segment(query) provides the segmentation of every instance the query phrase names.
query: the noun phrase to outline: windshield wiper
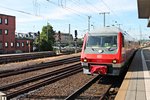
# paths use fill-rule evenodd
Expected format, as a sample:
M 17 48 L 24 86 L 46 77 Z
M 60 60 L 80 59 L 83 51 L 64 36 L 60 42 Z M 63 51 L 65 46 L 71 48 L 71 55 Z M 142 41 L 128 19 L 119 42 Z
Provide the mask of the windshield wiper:
M 117 49 L 117 47 L 112 47 L 108 48 L 108 51 L 113 51 Z
M 95 50 L 95 49 L 91 47 L 94 52 Z

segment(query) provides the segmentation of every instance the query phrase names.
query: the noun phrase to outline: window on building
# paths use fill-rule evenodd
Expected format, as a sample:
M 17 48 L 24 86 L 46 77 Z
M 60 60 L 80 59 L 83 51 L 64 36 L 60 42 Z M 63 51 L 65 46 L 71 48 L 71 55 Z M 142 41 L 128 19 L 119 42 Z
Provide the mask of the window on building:
M 8 19 L 5 19 L 5 23 L 7 26 L 8 22 Z
M 8 47 L 8 42 L 5 42 L 5 47 Z
M 2 35 L 2 29 L 0 29 L 0 35 Z
M 7 35 L 8 34 L 8 30 L 6 28 L 5 30 L 5 34 Z
M 2 18 L 0 18 L 0 24 L 2 24 Z
M 24 35 L 27 37 L 28 37 L 28 34 Z
M 17 41 L 17 47 L 21 46 L 20 45 L 19 41 L 18 43 Z
M 2 49 L 2 42 L 0 40 L 0 49 Z
M 11 41 L 11 47 L 15 46 L 14 45 L 13 41 L 12 43 Z
M 22 42 L 22 47 L 24 47 L 24 42 Z

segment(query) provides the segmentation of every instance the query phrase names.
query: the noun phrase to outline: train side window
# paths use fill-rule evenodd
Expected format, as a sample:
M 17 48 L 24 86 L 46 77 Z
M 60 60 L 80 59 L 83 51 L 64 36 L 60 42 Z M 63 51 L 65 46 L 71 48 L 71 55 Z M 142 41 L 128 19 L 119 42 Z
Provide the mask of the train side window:
M 125 43 L 124 39 L 124 36 L 122 36 L 122 47 L 124 47 L 124 41 Z

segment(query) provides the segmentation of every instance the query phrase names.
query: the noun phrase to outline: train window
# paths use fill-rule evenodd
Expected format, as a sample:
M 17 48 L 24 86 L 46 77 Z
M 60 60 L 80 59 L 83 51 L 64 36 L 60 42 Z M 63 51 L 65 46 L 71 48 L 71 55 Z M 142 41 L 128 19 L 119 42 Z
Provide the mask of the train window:
M 103 39 L 103 44 L 102 42 L 103 46 L 104 47 L 111 47 L 109 46 L 113 47 L 111 46 L 116 47 L 117 45 L 117 36 L 105 36 L 107 37 L 102 37 Z
M 122 36 L 122 47 L 124 47 L 124 41 L 125 43 L 124 39 L 124 36 Z
M 98 42 L 102 40 L 101 39 L 100 37 L 93 36 L 89 36 L 88 39 L 86 46 L 89 47 L 94 46 L 95 47 L 99 47 L 100 43 L 99 45 L 100 42 Z
M 88 39 L 87 43 L 87 47 L 117 47 L 117 36 L 89 36 Z

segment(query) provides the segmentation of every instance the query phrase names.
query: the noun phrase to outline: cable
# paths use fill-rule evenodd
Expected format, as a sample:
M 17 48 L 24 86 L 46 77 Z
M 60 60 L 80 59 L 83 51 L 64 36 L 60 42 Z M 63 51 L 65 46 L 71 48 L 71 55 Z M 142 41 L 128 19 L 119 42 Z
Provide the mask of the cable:
M 79 14 L 74 12 L 79 12 L 75 10 L 68 7 L 64 7 L 66 8 L 62 8 L 69 11 L 71 11 L 69 10 L 74 11 L 73 13 L 81 17 L 83 17 Z M 61 8 L 63 7 L 57 5 L 57 3 L 50 1 L 48 1 L 48 2 Z M 89 15 L 84 15 L 84 18 L 86 16 L 87 17 Z
M 102 3 L 114 14 L 121 22 L 123 22 L 121 18 L 108 6 L 104 1 L 105 0 L 98 0 L 103 2 Z
M 19 10 L 14 9 L 6 7 L 0 5 L 0 7 L 6 9 L 14 11 L 21 13 L 23 13 L 29 15 L 36 16 L 40 17 L 41 16 L 35 15 L 33 14 L 25 11 Z
M 79 7 L 88 11 L 88 10 L 92 11 L 96 11 L 95 10 L 89 9 L 89 8 L 85 6 L 86 7 L 79 6 L 80 4 L 79 3 L 72 0 L 70 1 L 73 3 L 78 7 Z
M 95 6 L 90 2 L 87 0 L 84 1 L 95 9 L 101 11 L 100 9 Z

